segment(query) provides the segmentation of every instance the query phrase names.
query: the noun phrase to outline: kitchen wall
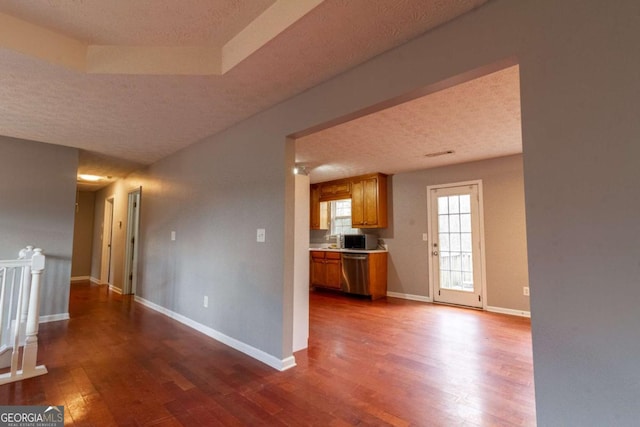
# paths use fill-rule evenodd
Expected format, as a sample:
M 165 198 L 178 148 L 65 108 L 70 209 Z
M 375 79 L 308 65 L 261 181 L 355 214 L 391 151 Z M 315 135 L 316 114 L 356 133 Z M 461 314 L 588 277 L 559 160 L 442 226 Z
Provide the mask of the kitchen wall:
M 84 278 L 88 279 L 91 275 L 91 269 L 93 245 L 94 210 L 95 200 L 95 192 L 79 191 L 76 194 L 76 204 L 74 224 L 73 246 L 71 270 L 71 278 Z
M 483 184 L 485 246 L 486 252 L 487 306 L 529 312 L 529 298 L 523 295 L 522 286 L 528 286 L 528 278 L 523 166 L 522 155 L 518 155 L 392 175 L 390 180 L 391 222 L 389 229 L 379 230 L 378 234 L 389 246 L 389 268 L 388 291 L 415 296 L 433 297 L 429 294 L 429 272 L 428 268 L 429 250 L 428 243 L 422 240 L 422 234 L 427 232 L 427 186 L 481 179 Z
M 30 244 L 43 249 L 46 256 L 46 263 L 41 290 L 40 313 L 44 320 L 54 320 L 68 317 L 69 284 L 71 273 L 71 267 L 78 154 L 76 149 L 0 136 L 0 259 L 16 259 L 19 250 Z

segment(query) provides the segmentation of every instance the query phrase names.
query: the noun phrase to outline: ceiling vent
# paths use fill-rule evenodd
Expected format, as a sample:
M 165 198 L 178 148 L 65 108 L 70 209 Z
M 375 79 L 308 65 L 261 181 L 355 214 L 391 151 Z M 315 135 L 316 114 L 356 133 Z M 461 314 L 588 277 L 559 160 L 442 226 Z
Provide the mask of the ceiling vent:
M 454 153 L 454 150 L 448 150 L 444 151 L 436 152 L 425 154 L 425 157 L 430 157 L 428 158 L 452 154 Z

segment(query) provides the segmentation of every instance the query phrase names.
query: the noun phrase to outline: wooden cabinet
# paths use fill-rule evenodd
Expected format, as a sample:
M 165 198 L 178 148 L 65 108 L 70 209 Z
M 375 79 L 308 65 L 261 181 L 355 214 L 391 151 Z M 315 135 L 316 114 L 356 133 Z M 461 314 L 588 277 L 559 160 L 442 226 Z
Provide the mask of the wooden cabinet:
M 320 197 L 318 198 L 322 201 L 327 201 L 344 199 L 348 199 L 351 194 L 351 190 L 350 186 L 351 184 L 349 180 L 337 180 L 318 184 L 319 186 Z
M 387 209 L 387 175 L 379 174 L 353 178 L 351 182 L 352 220 L 352 228 L 384 228 L 388 226 Z
M 310 185 L 310 229 L 329 229 L 329 210 L 328 201 L 347 199 L 351 198 L 352 222 L 352 228 L 384 228 L 388 227 L 387 200 L 387 176 L 381 173 L 354 177 L 349 179 L 332 181 Z
M 376 299 L 386 297 L 387 293 L 387 277 L 388 273 L 387 266 L 387 252 L 380 252 L 378 253 L 372 253 L 368 255 L 369 257 L 369 293 L 372 299 Z
M 327 202 L 320 202 L 320 187 L 317 183 L 310 186 L 310 228 L 315 230 L 328 229 L 328 207 Z
M 334 289 L 341 289 L 341 254 L 338 252 L 322 251 L 310 251 L 310 283 L 312 286 L 316 286 Z
M 310 251 L 310 285 L 312 286 L 338 290 L 342 290 L 342 274 L 341 253 L 330 251 Z M 363 274 L 367 277 L 368 285 L 365 294 L 374 299 L 386 297 L 387 293 L 387 252 L 375 252 L 373 253 L 367 253 L 366 270 Z

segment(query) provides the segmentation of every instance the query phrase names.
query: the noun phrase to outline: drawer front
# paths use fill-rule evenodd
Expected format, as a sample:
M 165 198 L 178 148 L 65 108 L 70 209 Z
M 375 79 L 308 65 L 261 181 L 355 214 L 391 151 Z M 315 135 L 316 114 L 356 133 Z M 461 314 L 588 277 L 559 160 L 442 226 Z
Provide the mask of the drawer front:
M 339 252 L 325 252 L 325 258 L 328 259 L 333 259 L 340 260 L 341 258 L 341 253 Z

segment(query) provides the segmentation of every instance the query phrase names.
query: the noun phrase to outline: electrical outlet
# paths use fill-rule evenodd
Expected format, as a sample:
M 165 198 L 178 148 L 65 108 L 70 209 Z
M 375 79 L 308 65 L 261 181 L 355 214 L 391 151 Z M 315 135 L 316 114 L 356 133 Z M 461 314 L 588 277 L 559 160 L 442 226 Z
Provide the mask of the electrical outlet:
M 208 296 L 204 296 L 203 302 L 203 306 L 204 308 L 208 308 Z
M 261 229 L 257 229 L 257 242 L 265 242 L 266 238 L 266 234 L 265 229 L 259 228 Z
M 528 285 L 527 287 L 523 287 L 523 295 L 525 296 L 529 296 L 530 294 Z

